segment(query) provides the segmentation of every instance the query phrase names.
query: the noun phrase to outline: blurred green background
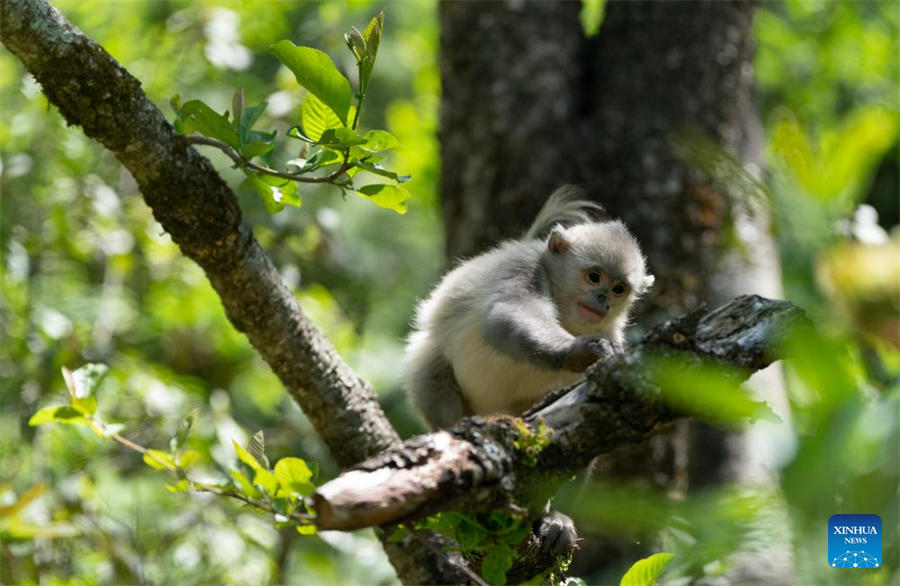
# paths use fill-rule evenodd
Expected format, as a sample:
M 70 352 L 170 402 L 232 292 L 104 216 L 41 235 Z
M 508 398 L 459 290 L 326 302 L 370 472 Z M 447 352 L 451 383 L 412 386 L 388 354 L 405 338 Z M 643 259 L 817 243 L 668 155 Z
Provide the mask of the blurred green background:
M 78 426 L 27 426 L 31 414 L 65 397 L 60 368 L 104 361 L 112 370 L 98 393 L 104 419 L 125 424 L 125 434 L 142 445 L 164 449 L 182 417 L 194 408 L 199 414 L 189 443 L 203 454 L 211 474 L 235 460 L 229 443 L 262 428 L 271 460 L 292 454 L 320 463 L 322 479 L 338 471 L 308 422 L 243 336 L 234 331 L 200 269 L 182 257 L 143 204 L 133 181 L 111 154 L 65 124 L 15 57 L 0 53 L 0 240 L 2 276 L 0 323 L 0 584 L 262 584 L 379 584 L 396 579 L 372 532 L 306 537 L 273 528 L 270 519 L 207 496 L 172 494 L 140 458 Z M 898 2 L 763 2 L 755 20 L 758 103 L 766 134 L 765 192 L 782 255 L 786 295 L 807 310 L 821 329 L 795 342 L 799 358 L 787 368 L 794 448 L 785 460 L 779 487 L 760 492 L 723 491 L 719 517 L 693 503 L 664 507 L 660 496 L 601 486 L 591 503 L 616 502 L 616 507 L 582 506 L 575 522 L 632 526 L 636 537 L 667 530 L 666 548 L 677 553 L 672 574 L 714 581 L 723 571 L 725 557 L 744 545 L 752 520 L 768 514 L 787 537 L 799 574 L 817 582 L 889 584 L 898 575 L 897 492 L 900 440 L 898 296 L 900 292 L 900 216 L 898 162 Z M 437 118 L 440 96 L 437 8 L 433 1 L 272 2 L 55 0 L 54 5 L 140 79 L 147 94 L 171 118 L 170 97 L 201 98 L 219 111 L 228 109 L 234 88 L 243 87 L 249 103 L 270 103 L 260 125 L 285 131 L 297 121 L 304 91 L 266 49 L 280 38 L 324 49 L 348 72 L 355 70 L 342 36 L 386 7 L 386 28 L 361 126 L 387 128 L 402 144 L 388 165 L 413 176 L 409 212 L 403 217 L 328 187 L 303 190 L 303 206 L 270 216 L 252 193 L 238 193 L 247 218 L 304 307 L 349 363 L 376 386 L 390 417 L 404 437 L 422 430 L 403 398 L 398 366 L 412 308 L 443 270 L 437 183 L 439 172 Z M 885 568 L 862 577 L 823 572 L 824 520 L 835 512 L 881 512 L 885 522 Z M 242 181 L 223 154 L 204 149 L 231 186 Z

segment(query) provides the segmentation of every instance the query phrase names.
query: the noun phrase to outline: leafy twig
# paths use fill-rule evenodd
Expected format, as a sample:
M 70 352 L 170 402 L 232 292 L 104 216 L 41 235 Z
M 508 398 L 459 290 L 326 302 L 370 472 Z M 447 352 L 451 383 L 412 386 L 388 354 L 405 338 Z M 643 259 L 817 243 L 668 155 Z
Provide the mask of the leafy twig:
M 257 172 L 290 180 L 303 183 L 332 183 L 352 167 L 345 154 L 344 163 L 335 171 L 326 177 L 307 177 L 301 174 L 284 172 L 254 163 L 242 157 L 229 145 L 221 141 L 208 137 L 196 135 L 185 135 L 184 140 L 189 144 L 201 144 L 217 148 L 229 157 L 240 167 L 246 168 Z

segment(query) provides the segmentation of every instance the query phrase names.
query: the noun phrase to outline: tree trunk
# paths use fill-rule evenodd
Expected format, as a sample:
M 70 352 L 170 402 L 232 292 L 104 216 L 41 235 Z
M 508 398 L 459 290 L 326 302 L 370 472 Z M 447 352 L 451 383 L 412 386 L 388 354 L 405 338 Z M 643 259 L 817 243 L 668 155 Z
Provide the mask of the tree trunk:
M 718 146 L 715 157 L 729 156 L 739 174 L 760 168 L 760 132 L 752 101 L 752 2 L 610 2 L 598 38 L 585 39 L 579 20 L 580 3 L 446 1 L 441 4 L 442 143 L 442 197 L 449 259 L 476 253 L 500 238 L 519 236 L 553 189 L 563 183 L 578 183 L 614 217 L 622 217 L 639 239 L 657 281 L 649 298 L 641 302 L 637 317 L 638 330 L 661 318 L 742 293 L 780 296 L 780 271 L 766 216 L 737 181 L 724 182 L 699 169 L 717 161 L 687 162 L 672 146 L 677 141 L 696 147 L 698 135 Z M 746 456 L 745 440 L 709 426 L 683 422 L 675 430 L 599 464 L 602 473 L 650 478 L 672 491 L 731 478 L 757 476 L 759 466 Z M 777 371 L 765 375 L 779 380 Z

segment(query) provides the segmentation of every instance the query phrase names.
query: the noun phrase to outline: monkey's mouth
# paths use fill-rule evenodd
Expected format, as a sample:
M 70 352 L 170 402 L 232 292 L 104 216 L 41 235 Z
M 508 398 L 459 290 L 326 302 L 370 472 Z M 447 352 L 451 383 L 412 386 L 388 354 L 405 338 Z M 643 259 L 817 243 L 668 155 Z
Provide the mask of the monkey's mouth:
M 583 318 L 589 321 L 602 321 L 606 316 L 608 312 L 597 309 L 579 301 L 577 304 L 577 313 Z

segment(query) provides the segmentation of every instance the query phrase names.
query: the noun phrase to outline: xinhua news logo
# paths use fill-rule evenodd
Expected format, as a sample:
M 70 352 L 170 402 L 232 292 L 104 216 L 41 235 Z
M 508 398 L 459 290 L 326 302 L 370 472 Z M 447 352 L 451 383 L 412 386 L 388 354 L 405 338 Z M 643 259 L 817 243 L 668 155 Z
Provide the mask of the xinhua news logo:
M 882 520 L 878 515 L 870 514 L 837 514 L 830 517 L 828 524 L 828 551 L 829 565 L 834 568 L 880 568 L 882 557 Z

